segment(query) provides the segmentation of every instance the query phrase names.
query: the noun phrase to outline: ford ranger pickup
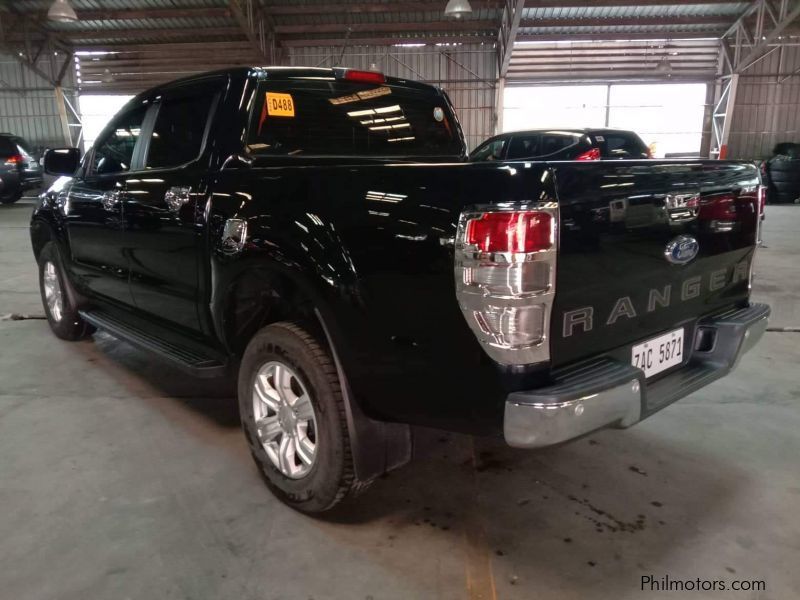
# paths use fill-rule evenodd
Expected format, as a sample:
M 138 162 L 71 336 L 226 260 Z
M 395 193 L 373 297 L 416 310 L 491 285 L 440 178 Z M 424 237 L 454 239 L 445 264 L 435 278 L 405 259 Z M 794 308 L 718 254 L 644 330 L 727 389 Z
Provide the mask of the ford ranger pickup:
M 628 427 L 728 373 L 765 331 L 770 308 L 748 301 L 764 194 L 757 168 L 741 162 L 633 160 L 565 162 L 527 161 L 470 163 L 459 122 L 447 95 L 436 87 L 355 69 L 236 68 L 173 82 L 137 95 L 119 112 L 83 158 L 76 148 L 53 149 L 44 158 L 47 172 L 62 176 L 41 197 L 29 227 L 47 319 L 57 337 L 74 341 L 101 330 L 152 352 L 198 378 L 237 375 L 240 416 L 249 447 L 270 488 L 282 501 L 304 512 L 323 512 L 411 458 L 411 425 L 504 438 L 511 446 L 533 449 L 558 444 L 606 427 Z

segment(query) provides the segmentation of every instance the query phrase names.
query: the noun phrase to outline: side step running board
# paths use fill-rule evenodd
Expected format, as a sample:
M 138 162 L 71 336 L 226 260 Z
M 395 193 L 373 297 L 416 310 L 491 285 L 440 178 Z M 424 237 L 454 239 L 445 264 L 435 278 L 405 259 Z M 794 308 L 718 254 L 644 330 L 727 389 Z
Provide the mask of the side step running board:
M 222 358 L 209 351 L 205 352 L 196 348 L 191 348 L 177 345 L 159 338 L 147 331 L 134 325 L 124 321 L 105 311 L 97 309 L 79 311 L 80 316 L 89 323 L 115 337 L 125 341 L 139 348 L 153 353 L 164 359 L 195 377 L 208 378 L 224 376 L 227 372 L 227 364 Z

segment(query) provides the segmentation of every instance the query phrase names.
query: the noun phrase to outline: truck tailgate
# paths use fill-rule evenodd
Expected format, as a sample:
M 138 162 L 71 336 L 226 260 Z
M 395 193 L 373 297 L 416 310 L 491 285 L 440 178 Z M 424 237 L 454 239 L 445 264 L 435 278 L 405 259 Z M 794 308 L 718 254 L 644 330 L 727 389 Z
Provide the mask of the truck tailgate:
M 759 173 L 753 165 L 721 161 L 668 162 L 652 161 L 629 161 L 621 162 L 552 163 L 560 209 L 559 247 L 556 291 L 551 324 L 551 354 L 553 367 L 630 345 L 682 327 L 687 328 L 683 341 L 690 355 L 694 324 L 700 316 L 745 302 L 749 294 L 749 273 L 759 228 Z

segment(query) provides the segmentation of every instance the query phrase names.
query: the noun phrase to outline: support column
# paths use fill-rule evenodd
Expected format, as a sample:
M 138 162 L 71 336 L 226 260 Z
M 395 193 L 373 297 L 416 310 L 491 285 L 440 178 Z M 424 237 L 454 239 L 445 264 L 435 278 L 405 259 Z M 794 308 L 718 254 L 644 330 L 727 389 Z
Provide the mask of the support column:
M 54 86 L 55 99 L 59 115 L 62 131 L 66 145 L 66 146 L 71 147 L 72 143 L 71 135 L 64 94 L 63 89 L 60 85 Z
M 494 131 L 495 135 L 499 134 L 503 132 L 504 102 L 505 81 L 506 82 L 505 77 L 500 77 L 497 81 L 496 89 L 495 112 L 495 124 Z
M 722 160 L 728 158 L 728 146 L 733 117 L 735 106 L 739 77 L 739 73 L 734 73 L 731 77 L 728 89 L 725 111 L 722 115 L 721 132 L 719 141 L 718 158 Z

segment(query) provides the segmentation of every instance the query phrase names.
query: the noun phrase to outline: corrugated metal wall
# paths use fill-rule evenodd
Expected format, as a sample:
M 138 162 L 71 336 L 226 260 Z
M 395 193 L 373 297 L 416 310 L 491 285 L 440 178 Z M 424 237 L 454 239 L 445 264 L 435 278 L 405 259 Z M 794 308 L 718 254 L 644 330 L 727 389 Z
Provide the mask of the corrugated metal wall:
M 480 142 L 494 134 L 496 93 L 496 56 L 493 44 L 465 44 L 456 46 L 440 46 L 436 45 L 375 47 L 366 46 L 340 47 L 289 48 L 285 63 L 290 65 L 327 67 L 336 65 L 368 70 L 372 65 L 387 75 L 420 81 L 441 86 L 449 95 L 456 109 L 470 149 L 476 147 Z
M 54 91 L 48 82 L 24 67 L 11 56 L 0 54 L 0 131 L 20 135 L 28 141 L 31 146 L 64 146 L 65 142 Z M 71 85 L 73 71 L 70 67 L 64 82 L 65 88 Z M 70 100 L 76 107 L 74 93 L 70 93 Z
M 786 46 L 775 50 L 740 76 L 729 142 L 729 154 L 730 158 L 758 159 L 768 157 L 777 142 L 800 142 L 800 75 L 789 76 L 800 69 L 800 46 Z

